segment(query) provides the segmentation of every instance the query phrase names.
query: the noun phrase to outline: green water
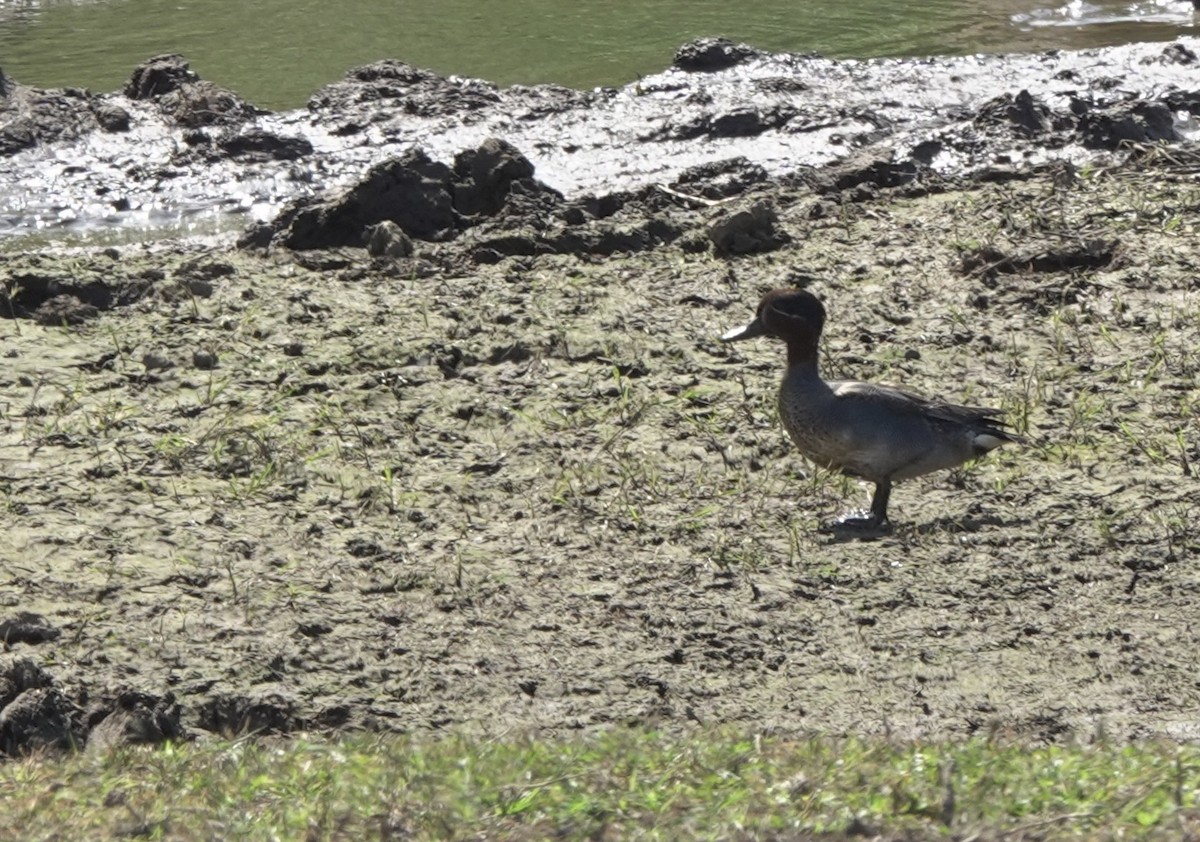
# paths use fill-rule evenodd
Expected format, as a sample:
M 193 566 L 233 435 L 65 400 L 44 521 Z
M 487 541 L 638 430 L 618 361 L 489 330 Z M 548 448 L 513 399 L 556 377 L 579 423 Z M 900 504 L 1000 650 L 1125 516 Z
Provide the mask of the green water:
M 441 72 L 481 77 L 503 84 L 552 82 L 580 88 L 623 84 L 667 66 L 677 45 L 700 35 L 723 35 L 767 49 L 816 52 L 839 58 L 1014 51 L 1093 46 L 1133 40 L 1168 40 L 1191 29 L 1193 18 L 1189 3 L 1141 0 L 1142 17 L 1108 20 L 1100 12 L 1131 9 L 1130 3 L 1099 0 L 1091 25 L 1021 27 L 1012 16 L 1054 9 L 1062 0 L 931 0 L 764 0 L 736 3 L 725 0 L 367 0 L 349 3 L 296 0 L 0 0 L 0 69 L 18 81 L 44 86 L 78 85 L 102 91 L 119 89 L 138 61 L 163 52 L 183 52 L 198 73 L 268 108 L 296 108 L 319 86 L 341 77 L 349 67 L 383 58 L 396 58 Z

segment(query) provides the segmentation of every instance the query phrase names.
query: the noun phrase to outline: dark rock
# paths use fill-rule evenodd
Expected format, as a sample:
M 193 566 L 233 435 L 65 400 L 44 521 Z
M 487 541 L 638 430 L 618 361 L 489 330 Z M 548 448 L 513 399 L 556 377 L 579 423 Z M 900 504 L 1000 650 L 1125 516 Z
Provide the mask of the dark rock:
M 451 239 L 461 230 L 502 211 L 514 214 L 545 211 L 563 201 L 560 194 L 533 179 L 533 166 L 515 147 L 500 139 L 490 139 L 456 157 L 453 169 L 431 159 L 419 148 L 373 166 L 357 183 L 330 198 L 315 197 L 298 200 L 286 207 L 271 225 L 271 240 L 261 227 L 249 229 L 239 242 L 244 247 L 265 247 L 273 241 L 295 250 L 325 249 L 368 244 L 373 253 L 407 257 L 403 243 L 397 240 L 390 227 L 374 227 L 383 222 L 393 223 L 407 237 L 435 241 Z
M 364 103 L 371 103 L 377 112 L 391 110 L 403 115 L 426 117 L 450 115 L 467 124 L 474 122 L 472 114 L 493 106 L 501 100 L 495 85 L 472 79 L 449 79 L 395 60 L 385 60 L 350 70 L 343 81 L 324 87 L 309 100 L 308 108 L 313 111 L 340 113 L 359 110 Z M 356 124 L 343 124 L 342 132 L 352 132 Z
M 237 270 L 235 266 L 223 260 L 213 260 L 206 258 L 195 258 L 184 262 L 179 266 L 178 273 L 181 277 L 193 282 L 208 281 L 231 276 L 236 274 Z M 193 294 L 200 295 L 205 298 L 212 294 L 211 283 L 206 294 L 202 294 L 200 288 L 189 284 L 189 288 Z
M 328 201 L 305 201 L 294 207 L 282 233 L 282 243 L 289 248 L 300 250 L 362 245 L 364 232 L 367 227 L 385 220 L 393 221 L 409 235 L 428 240 L 445 240 L 456 234 L 458 222 L 452 199 L 452 171 L 444 164 L 431 160 L 424 151 L 417 149 L 375 165 L 355 184 Z
M 1169 106 L 1161 102 L 1139 102 L 1131 104 L 1121 104 L 1102 111 L 1090 111 L 1080 117 L 1078 133 L 1084 146 L 1094 149 L 1115 149 L 1126 143 L 1151 143 L 1161 141 L 1179 142 L 1183 138 L 1176 129 L 1174 116 Z
M 724 214 L 718 218 L 709 226 L 708 235 L 718 255 L 729 256 L 770 251 L 789 241 L 790 237 L 779 226 L 778 215 L 772 203 L 766 200 L 760 200 L 753 203 L 750 207 Z
M 673 63 L 675 67 L 687 71 L 711 72 L 725 69 L 763 55 L 762 51 L 745 44 L 737 44 L 725 38 L 701 38 L 682 45 L 676 52 Z
M 511 183 L 503 206 L 498 215 L 499 219 L 545 220 L 555 216 L 565 201 L 563 195 L 556 190 L 533 178 L 524 178 Z
M 181 126 L 190 127 L 237 124 L 264 112 L 244 101 L 234 93 L 202 79 L 192 71 L 184 58 L 176 53 L 152 58 L 137 67 L 123 91 L 131 99 L 155 102 L 164 116 Z
M 312 144 L 304 138 L 288 137 L 254 128 L 249 128 L 245 131 L 222 134 L 213 137 L 203 128 L 193 128 L 183 134 L 185 147 L 172 156 L 172 163 L 176 166 L 185 167 L 197 162 L 209 164 L 228 159 L 242 163 L 268 163 L 272 161 L 295 161 L 312 154 Z
M 373 256 L 383 256 L 396 258 L 413 256 L 414 248 L 412 240 L 396 223 L 389 220 L 385 220 L 367 228 L 366 236 L 368 253 Z
M 766 110 L 752 109 L 742 109 L 717 116 L 712 119 L 708 134 L 713 137 L 742 137 L 755 136 L 771 129 L 779 128 L 787 124 L 795 115 L 795 110 L 782 106 L 775 106 Z
M 1157 61 L 1162 63 L 1188 65 L 1194 64 L 1198 61 L 1196 53 L 1180 42 L 1175 42 L 1165 46 Z M 1152 63 L 1154 59 L 1149 58 L 1143 60 L 1143 64 Z M 1194 0 L 1195 5 L 1200 9 L 1200 0 Z
M 131 126 L 131 116 L 125 109 L 115 105 L 101 102 L 92 109 L 98 124 L 103 130 L 110 132 L 124 132 L 129 130 Z
M 657 130 L 642 137 L 641 141 L 648 142 L 667 140 L 689 140 L 701 137 L 723 138 L 756 136 L 768 130 L 782 128 L 795 117 L 796 111 L 792 108 L 780 105 L 765 109 L 744 108 L 720 114 L 702 114 L 677 122 L 669 121 Z
M 148 278 L 125 278 L 87 274 L 65 276 L 47 275 L 34 272 L 22 272 L 9 277 L 7 285 L 0 287 L 0 313 L 17 317 L 32 317 L 50 324 L 60 324 L 65 317 L 69 324 L 95 316 L 94 310 L 105 310 L 132 303 L 140 299 L 153 284 Z M 77 301 L 56 300 L 43 310 L 43 306 L 52 299 L 60 299 L 65 296 Z
M 678 240 L 685 232 L 684 224 L 669 217 L 641 213 L 628 220 L 590 221 L 584 224 L 548 230 L 536 230 L 529 225 L 517 230 L 506 224 L 489 224 L 480 226 L 468 235 L 474 240 L 470 248 L 471 259 L 476 263 L 491 264 L 509 256 L 528 256 L 540 254 L 571 254 L 583 257 L 623 252 L 632 253 L 640 252 Z
M 564 221 L 572 225 L 581 224 L 590 219 L 604 219 L 614 215 L 624 208 L 632 200 L 634 193 L 627 191 L 619 191 L 601 195 L 587 195 L 574 200 L 563 210 Z
M 287 137 L 255 128 L 221 138 L 216 142 L 216 146 L 229 157 L 242 162 L 258 162 L 296 160 L 312 154 L 313 146 L 308 140 L 300 137 Z
M 71 140 L 94 130 L 99 126 L 94 110 L 99 100 L 86 90 L 74 88 L 44 90 L 19 85 L 6 78 L 4 91 L 0 96 L 0 155 L 10 155 L 43 143 Z
M 10 123 L 0 128 L 0 155 L 11 155 L 36 145 L 38 141 L 36 134 L 26 125 L 15 125 Z
M 186 293 L 190 297 L 205 299 L 209 298 L 215 293 L 215 288 L 212 282 L 202 277 L 187 277 L 179 279 L 179 285 Z
M 895 161 L 891 150 L 879 151 L 869 151 L 846 158 L 822 168 L 801 174 L 800 178 L 809 184 L 815 192 L 828 194 L 844 191 L 863 185 L 872 185 L 876 187 L 893 187 L 903 185 L 915 180 L 921 170 L 915 161 Z
M 613 225 L 597 226 L 595 230 L 581 237 L 573 236 L 560 238 L 555 243 L 555 252 L 582 255 L 608 255 L 621 252 L 640 252 L 672 242 L 682 236 L 685 227 L 677 221 L 661 218 L 648 218 L 624 225 Z
M 218 354 L 208 349 L 198 349 L 193 352 L 193 366 L 199 370 L 212 370 L 217 367 L 219 360 Z
M 934 138 L 922 142 L 913 147 L 910 153 L 911 158 L 915 161 L 926 166 L 931 165 L 934 159 L 946 148 L 946 144 L 942 140 Z
M 158 98 L 157 103 L 162 113 L 180 126 L 189 127 L 238 124 L 264 112 L 240 98 L 234 93 L 205 80 L 185 85 Z
M 455 159 L 453 171 L 456 183 L 454 189 L 454 207 L 465 216 L 485 215 L 495 215 L 503 205 L 513 181 L 532 178 L 535 167 L 511 144 L 498 138 L 488 138 L 477 148 L 461 152 Z
M 164 54 L 147 60 L 134 69 L 130 79 L 124 87 L 124 94 L 132 100 L 151 100 L 176 90 L 186 84 L 199 81 L 199 76 L 191 70 L 189 65 L 181 54 Z
M 1186 111 L 1193 115 L 1200 114 L 1200 91 L 1194 90 L 1190 91 L 1170 91 L 1162 98 L 1169 108 L 1175 111 Z
M 3 654 L 0 658 L 0 711 L 20 695 L 27 690 L 50 687 L 56 684 L 53 676 L 30 658 Z
M 146 372 L 165 371 L 175 367 L 174 361 L 164 355 L 153 352 L 146 352 L 141 359 Z
M 740 194 L 752 186 L 766 182 L 769 174 L 761 165 L 754 164 L 742 156 L 729 159 L 698 165 L 685 170 L 670 186 L 681 192 L 714 200 L 723 199 Z
M 18 643 L 26 643 L 35 644 L 57 639 L 61 634 L 61 630 L 53 626 L 41 615 L 29 612 L 19 612 L 16 617 L 0 620 L 0 641 L 7 645 Z
M 59 689 L 52 687 L 42 687 L 24 691 L 0 711 L 0 752 L 10 756 L 24 756 L 47 750 L 76 750 L 86 743 L 86 734 L 82 721 L 82 712 Z
M 1022 90 L 1016 95 L 1006 94 L 984 103 L 974 121 L 975 125 L 1004 124 L 1012 124 L 1024 137 L 1032 137 L 1047 133 L 1053 128 L 1050 108 L 1035 98 L 1026 90 Z
M 37 309 L 34 314 L 34 319 L 37 323 L 47 326 L 77 325 L 96 317 L 100 311 L 96 306 L 84 302 L 72 295 L 62 294 L 46 300 Z
M 493 265 L 499 263 L 506 258 L 506 253 L 486 245 L 477 247 L 471 251 L 471 258 L 476 264 L 483 265 Z M 523 250 L 512 252 L 519 254 L 532 254 L 535 246 L 531 239 Z
M 127 691 L 120 694 L 113 703 L 91 712 L 90 717 L 95 723 L 88 737 L 89 750 L 105 751 L 124 746 L 137 745 L 156 745 L 169 741 L 186 739 L 187 733 L 182 723 L 181 708 L 171 693 L 162 698 L 135 691 Z
M 236 241 L 236 248 L 244 250 L 265 250 L 269 247 L 277 231 L 277 226 L 283 213 L 273 222 L 257 221 L 250 224 Z
M 221 695 L 210 699 L 200 706 L 198 712 L 199 726 L 206 730 L 229 737 L 248 734 L 262 734 L 266 733 L 285 734 L 302 727 L 304 723 L 296 717 L 293 702 L 277 694 L 269 694 L 253 698 L 238 696 Z

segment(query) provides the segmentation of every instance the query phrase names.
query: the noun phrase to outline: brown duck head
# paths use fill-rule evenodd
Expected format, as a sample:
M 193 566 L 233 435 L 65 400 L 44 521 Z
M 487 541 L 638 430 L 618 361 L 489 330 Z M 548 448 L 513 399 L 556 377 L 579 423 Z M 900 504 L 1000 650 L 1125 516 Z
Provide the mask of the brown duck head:
M 825 310 L 820 300 L 809 292 L 799 289 L 775 289 L 764 295 L 759 304 L 756 316 L 749 324 L 728 332 L 721 337 L 724 342 L 732 342 L 763 336 L 774 337 L 787 343 L 789 364 L 804 361 L 816 361 L 818 344 L 826 318 Z

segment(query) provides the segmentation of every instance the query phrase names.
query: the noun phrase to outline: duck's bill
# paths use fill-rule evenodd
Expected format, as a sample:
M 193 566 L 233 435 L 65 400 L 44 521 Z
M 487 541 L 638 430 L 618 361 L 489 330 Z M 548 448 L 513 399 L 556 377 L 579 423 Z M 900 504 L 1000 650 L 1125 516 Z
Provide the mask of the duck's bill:
M 757 318 L 748 324 L 731 330 L 726 333 L 721 337 L 721 341 L 726 342 L 731 342 L 754 338 L 764 334 L 764 330 L 760 320 Z

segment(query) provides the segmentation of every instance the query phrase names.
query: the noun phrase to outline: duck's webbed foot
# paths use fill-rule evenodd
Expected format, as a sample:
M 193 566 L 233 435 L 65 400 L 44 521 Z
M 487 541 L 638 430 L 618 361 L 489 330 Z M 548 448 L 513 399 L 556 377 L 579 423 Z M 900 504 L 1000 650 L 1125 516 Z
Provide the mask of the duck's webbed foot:
M 863 537 L 871 537 L 886 534 L 891 531 L 891 524 L 886 518 L 880 519 L 871 511 L 855 510 L 842 515 L 824 524 L 820 531 L 827 533 L 842 534 L 850 533 Z
M 869 511 L 858 510 L 845 514 L 823 526 L 821 531 L 836 533 L 852 532 L 864 537 L 882 535 L 891 531 L 891 525 L 886 512 L 892 484 L 887 480 L 877 483 Z

